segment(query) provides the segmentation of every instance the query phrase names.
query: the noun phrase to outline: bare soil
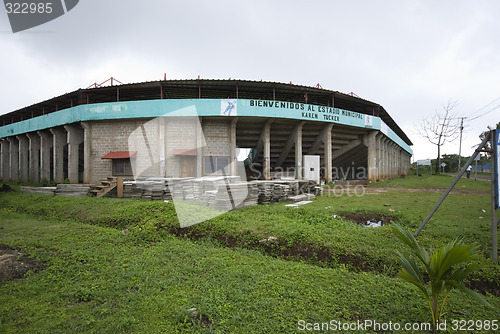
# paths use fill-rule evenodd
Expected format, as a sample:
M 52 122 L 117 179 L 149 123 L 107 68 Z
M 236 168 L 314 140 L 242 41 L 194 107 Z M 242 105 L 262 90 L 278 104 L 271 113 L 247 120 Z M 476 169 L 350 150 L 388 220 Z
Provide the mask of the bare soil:
M 382 222 L 382 225 L 388 225 L 392 223 L 397 221 L 397 218 L 389 215 L 382 215 L 375 213 L 355 212 L 353 213 L 339 213 L 339 217 L 340 216 L 347 220 L 351 221 L 360 225 L 366 225 L 368 221 L 376 223 L 380 221 Z
M 11 248 L 5 245 L 0 245 L 0 283 L 16 279 L 23 278 L 27 272 L 31 271 L 36 272 L 40 271 L 44 269 L 43 263 L 36 260 L 32 259 L 25 255 L 20 251 Z

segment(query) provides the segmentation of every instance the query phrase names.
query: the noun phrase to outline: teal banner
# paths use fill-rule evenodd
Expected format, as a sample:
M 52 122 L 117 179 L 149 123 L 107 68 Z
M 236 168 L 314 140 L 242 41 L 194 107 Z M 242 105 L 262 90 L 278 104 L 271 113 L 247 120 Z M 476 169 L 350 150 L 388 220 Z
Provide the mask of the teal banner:
M 379 130 L 405 150 L 412 154 L 411 148 L 391 129 L 378 117 L 337 108 L 300 103 L 279 101 L 236 99 L 165 99 L 159 100 L 133 101 L 82 105 L 62 110 L 0 127 L 0 138 L 21 134 L 77 122 L 101 120 L 137 118 L 171 117 L 180 116 L 213 116 L 236 117 L 265 117 L 311 121 L 326 122 L 362 128 L 367 128 Z

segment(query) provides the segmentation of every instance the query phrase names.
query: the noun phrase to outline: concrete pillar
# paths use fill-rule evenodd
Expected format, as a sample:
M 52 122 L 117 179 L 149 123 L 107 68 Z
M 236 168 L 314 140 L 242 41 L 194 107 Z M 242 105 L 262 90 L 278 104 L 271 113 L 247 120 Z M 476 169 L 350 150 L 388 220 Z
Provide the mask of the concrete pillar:
M 30 183 L 40 183 L 40 136 L 35 132 L 31 133 L 27 133 L 27 137 L 29 138 L 29 162 L 30 160 L 29 169 L 29 179 Z
M 1 139 L 0 140 L 0 165 L 1 171 L 0 178 L 4 181 L 6 181 L 10 179 L 10 145 L 9 141 L 5 138 Z
M 397 175 L 396 166 L 396 151 L 394 142 L 391 142 L 391 151 L 390 149 L 391 155 L 391 178 L 393 178 Z
M 78 127 L 73 125 L 65 125 L 64 127 L 68 134 L 67 140 L 68 144 L 68 178 L 71 183 L 79 183 L 79 145 L 83 142 L 84 136 L 84 131 Z
M 265 124 L 264 131 L 264 135 L 263 142 L 264 150 L 263 171 L 263 176 L 265 180 L 269 180 L 271 179 L 270 172 L 271 167 L 270 164 L 270 133 L 271 123 L 269 122 Z
M 51 128 L 50 131 L 53 135 L 53 169 L 54 181 L 61 184 L 64 180 L 64 147 L 67 142 L 67 134 L 63 129 L 59 128 Z
M 232 176 L 237 176 L 238 174 L 238 163 L 236 151 L 236 134 L 237 134 L 236 130 L 236 126 L 238 121 L 238 117 L 234 117 L 231 122 L 230 133 L 230 172 Z
M 388 144 L 388 139 L 384 137 L 383 142 L 383 178 L 386 179 L 389 177 L 389 163 Z
M 29 170 L 29 142 L 28 137 L 24 134 L 20 135 L 17 135 L 16 138 L 18 139 L 19 143 L 19 180 L 22 182 L 28 182 Z
M 206 143 L 204 139 L 203 128 L 203 119 L 202 117 L 198 117 L 198 122 L 200 123 L 195 123 L 196 129 L 196 143 L 197 151 L 196 172 L 196 177 L 202 177 L 203 175 L 203 146 L 207 144 Z
M 91 143 L 92 139 L 92 126 L 90 122 L 82 122 L 80 123 L 84 131 L 83 141 L 84 143 L 84 162 L 83 160 L 84 168 L 83 183 L 89 184 L 93 181 L 91 181 L 92 175 L 91 171 L 92 161 L 92 153 L 91 149 L 92 147 Z M 164 122 L 166 121 L 163 116 Z
M 9 151 L 9 176 L 8 178 L 13 181 L 18 181 L 19 179 L 19 141 L 14 137 L 8 137 L 7 139 L 9 143 L 10 150 Z
M 372 131 L 367 134 L 363 136 L 363 143 L 367 148 L 367 175 L 368 181 L 373 182 L 377 181 L 377 161 L 376 138 L 376 131 Z
M 382 142 L 383 134 L 380 132 L 378 132 L 376 136 L 377 157 L 377 181 L 381 179 L 382 169 L 383 165 L 382 164 L 382 153 L 383 155 Z
M 324 146 L 324 152 L 325 174 L 325 179 L 326 183 L 332 182 L 332 141 L 331 143 L 332 137 L 332 133 L 333 124 L 328 124 L 325 129 L 324 140 L 323 138 Z
M 158 142 L 159 164 L 159 172 L 161 177 L 166 177 L 167 173 L 166 168 L 167 144 L 166 139 L 166 117 L 160 117 L 156 120 L 158 120 L 158 128 L 159 126 L 158 135 Z M 87 160 L 86 156 L 86 152 L 85 152 L 87 144 L 87 140 L 85 138 L 88 137 L 88 127 L 90 127 L 90 123 L 87 127 L 83 121 L 81 124 L 84 130 L 84 165 Z M 88 183 L 85 176 L 87 168 L 84 168 L 84 183 Z
M 388 144 L 389 162 L 389 172 L 388 174 L 389 178 L 392 178 L 394 175 L 393 155 L 393 145 L 391 141 L 389 141 Z
M 45 179 L 50 182 L 51 181 L 50 176 L 50 150 L 53 143 L 53 139 L 52 134 L 46 131 L 38 131 L 37 133 L 40 138 L 40 178 Z
M 301 180 L 302 180 L 303 176 L 303 168 L 302 164 L 303 164 L 302 158 L 303 160 L 302 149 L 302 131 L 304 123 L 305 122 L 301 122 L 297 127 L 295 134 L 294 143 L 295 141 L 295 161 L 296 175 L 296 179 Z

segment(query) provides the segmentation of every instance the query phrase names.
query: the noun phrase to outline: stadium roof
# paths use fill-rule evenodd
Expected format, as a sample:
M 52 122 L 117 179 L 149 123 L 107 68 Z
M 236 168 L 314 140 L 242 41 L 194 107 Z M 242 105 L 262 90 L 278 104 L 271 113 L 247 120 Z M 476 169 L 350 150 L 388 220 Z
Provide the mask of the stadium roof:
M 411 141 L 383 107 L 378 104 L 353 95 L 324 89 L 319 86 L 313 87 L 282 83 L 272 82 L 226 79 L 222 80 L 206 79 L 187 79 L 185 80 L 166 80 L 79 89 L 17 110 L 0 116 L 0 126 L 9 124 L 79 105 L 94 103 L 164 99 L 230 98 L 272 100 L 286 101 L 325 106 L 333 106 L 337 108 L 354 111 L 368 115 L 379 116 L 407 145 L 413 145 Z

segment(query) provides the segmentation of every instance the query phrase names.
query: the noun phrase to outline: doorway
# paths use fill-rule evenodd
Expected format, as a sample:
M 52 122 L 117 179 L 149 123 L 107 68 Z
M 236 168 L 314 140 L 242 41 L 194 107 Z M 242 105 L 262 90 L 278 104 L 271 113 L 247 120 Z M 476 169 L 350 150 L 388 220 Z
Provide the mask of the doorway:
M 196 175 L 196 161 L 197 157 L 195 156 L 182 156 L 181 159 L 181 177 L 195 177 Z

